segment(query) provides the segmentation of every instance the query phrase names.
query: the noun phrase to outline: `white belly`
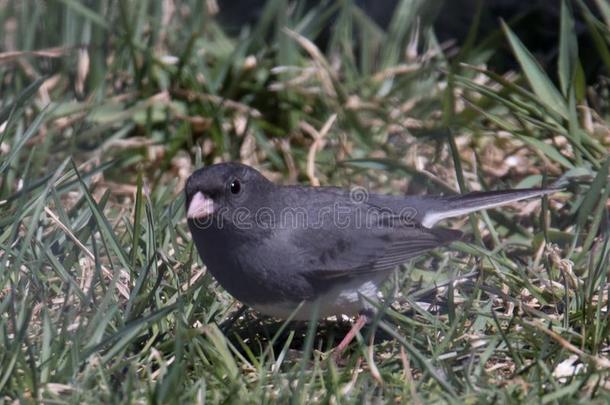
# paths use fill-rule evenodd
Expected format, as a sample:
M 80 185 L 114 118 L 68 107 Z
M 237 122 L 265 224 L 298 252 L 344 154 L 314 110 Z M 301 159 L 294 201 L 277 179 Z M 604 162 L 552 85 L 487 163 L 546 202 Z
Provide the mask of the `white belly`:
M 377 301 L 377 294 L 386 277 L 385 277 L 372 280 L 356 280 L 348 284 L 345 284 L 328 291 L 316 301 L 304 301 L 292 319 L 297 320 L 310 320 L 314 309 L 318 304 L 318 318 L 323 318 L 342 315 L 353 316 L 358 314 L 361 310 L 370 306 L 366 299 Z M 299 307 L 300 302 L 283 302 L 274 304 L 255 304 L 250 306 L 260 313 L 282 319 L 286 319 L 292 315 L 295 310 Z

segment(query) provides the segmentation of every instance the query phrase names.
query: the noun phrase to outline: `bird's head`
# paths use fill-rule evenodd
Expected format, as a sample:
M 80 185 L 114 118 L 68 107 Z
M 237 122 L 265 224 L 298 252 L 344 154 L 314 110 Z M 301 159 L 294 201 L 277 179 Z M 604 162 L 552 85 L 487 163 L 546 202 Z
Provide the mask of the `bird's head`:
M 260 195 L 273 185 L 260 173 L 251 167 L 238 163 L 219 163 L 196 170 L 188 179 L 185 186 L 187 219 L 195 221 L 204 220 L 216 214 L 225 214 L 233 212 L 236 208 L 247 208 L 253 203 L 260 200 Z

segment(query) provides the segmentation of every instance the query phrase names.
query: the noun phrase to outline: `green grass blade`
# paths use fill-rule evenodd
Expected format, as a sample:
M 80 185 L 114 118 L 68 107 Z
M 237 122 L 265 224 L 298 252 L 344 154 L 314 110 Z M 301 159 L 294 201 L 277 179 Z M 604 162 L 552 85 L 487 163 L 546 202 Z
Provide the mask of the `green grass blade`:
M 568 116 L 567 106 L 565 100 L 557 89 L 553 84 L 551 80 L 534 57 L 513 32 L 503 21 L 502 27 L 514 53 L 532 89 L 547 108 L 557 113 L 567 120 Z

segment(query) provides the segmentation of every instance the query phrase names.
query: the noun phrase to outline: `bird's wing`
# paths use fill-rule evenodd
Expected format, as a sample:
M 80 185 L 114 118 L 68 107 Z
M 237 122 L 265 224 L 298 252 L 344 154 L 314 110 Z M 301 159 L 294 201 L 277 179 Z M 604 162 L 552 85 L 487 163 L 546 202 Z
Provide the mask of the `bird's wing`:
M 353 277 L 366 274 L 391 270 L 408 260 L 427 251 L 460 238 L 461 232 L 448 229 L 431 229 L 409 222 L 405 223 L 395 216 L 370 217 L 370 207 L 359 206 L 350 213 L 353 223 L 348 226 L 334 218 L 329 218 L 316 226 L 289 230 L 285 237 L 290 246 L 296 247 L 297 260 L 301 263 L 302 273 L 306 278 L 321 282 L 347 277 Z M 356 224 L 357 209 L 369 220 Z
M 373 221 L 357 227 L 343 225 L 332 218 L 307 229 L 289 229 L 285 236 L 291 247 L 295 247 L 303 274 L 308 278 L 320 282 L 330 281 L 338 278 L 351 277 L 370 273 L 387 271 L 422 253 L 460 238 L 461 232 L 448 229 L 431 229 L 432 225 L 442 219 L 502 205 L 507 203 L 550 193 L 555 190 L 532 189 L 491 192 L 442 197 L 399 197 L 375 195 L 367 195 L 367 200 L 358 204 L 341 189 L 309 189 L 307 196 L 310 197 L 317 191 L 315 198 L 307 199 L 295 187 L 292 191 L 290 206 L 299 204 L 303 199 L 307 200 L 309 217 L 316 217 L 315 213 L 317 209 L 333 204 L 347 210 L 347 217 L 365 212 L 364 217 Z M 376 209 L 386 213 L 390 211 L 391 215 L 370 215 Z M 311 208 L 317 204 L 319 208 Z
M 373 273 L 389 271 L 412 258 L 420 255 L 430 250 L 456 240 L 461 236 L 461 232 L 447 229 L 407 228 L 399 230 L 389 231 L 387 235 L 376 234 L 372 238 L 370 234 L 361 235 L 357 232 L 352 232 L 346 237 L 328 237 L 318 245 L 319 250 L 306 257 L 312 257 L 307 266 L 310 270 L 305 273 L 308 278 L 314 278 L 320 281 L 348 277 L 348 278 Z M 309 250 L 314 246 L 310 245 Z M 302 233 L 301 238 L 305 237 Z

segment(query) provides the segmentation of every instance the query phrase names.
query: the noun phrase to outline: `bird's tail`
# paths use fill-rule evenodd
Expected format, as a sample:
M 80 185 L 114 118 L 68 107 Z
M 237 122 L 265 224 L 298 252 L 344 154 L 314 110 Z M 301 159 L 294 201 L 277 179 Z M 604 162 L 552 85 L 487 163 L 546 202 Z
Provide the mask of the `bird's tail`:
M 522 200 L 542 196 L 556 192 L 560 188 L 550 188 L 546 189 L 538 188 L 531 188 L 529 189 L 505 190 L 500 191 L 480 192 L 474 192 L 465 194 L 439 197 L 432 206 L 428 208 L 422 220 L 422 224 L 426 227 L 432 227 L 438 222 L 444 219 L 463 215 L 482 210 L 496 207 Z

